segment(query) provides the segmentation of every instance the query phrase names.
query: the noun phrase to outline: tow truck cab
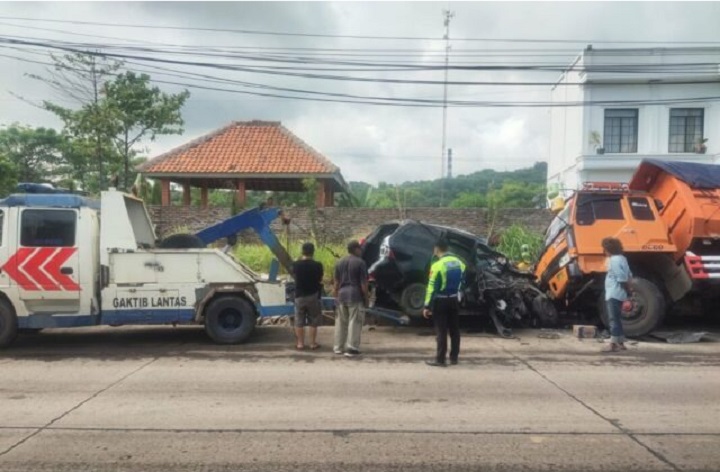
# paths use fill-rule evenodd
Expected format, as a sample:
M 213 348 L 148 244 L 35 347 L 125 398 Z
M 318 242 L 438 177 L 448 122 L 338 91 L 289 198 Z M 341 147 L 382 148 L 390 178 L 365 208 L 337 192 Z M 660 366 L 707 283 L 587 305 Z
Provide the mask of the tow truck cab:
M 285 282 L 262 279 L 242 263 L 216 249 L 157 249 L 154 229 L 142 200 L 114 190 L 101 193 L 101 202 L 70 194 L 34 194 L 14 195 L 0 201 L 0 345 L 10 344 L 17 330 L 102 325 L 187 323 L 204 324 L 209 336 L 219 343 L 243 342 L 253 330 L 257 317 L 264 312 L 287 311 Z

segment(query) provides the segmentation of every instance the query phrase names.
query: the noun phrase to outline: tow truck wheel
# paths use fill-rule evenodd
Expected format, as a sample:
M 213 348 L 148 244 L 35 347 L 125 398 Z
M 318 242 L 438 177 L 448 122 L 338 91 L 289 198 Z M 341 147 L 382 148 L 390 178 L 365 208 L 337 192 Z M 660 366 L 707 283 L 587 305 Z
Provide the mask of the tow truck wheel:
M 252 304 L 243 298 L 236 296 L 223 296 L 211 301 L 206 310 L 205 315 L 205 329 L 209 337 L 215 342 L 219 344 L 234 344 L 241 343 L 249 337 L 255 327 L 256 321 L 256 314 Z
M 18 327 L 17 318 L 11 306 L 3 300 L 0 300 L 0 348 L 9 346 L 16 338 L 18 331 Z
M 666 304 L 662 293 L 656 285 L 647 279 L 636 277 L 633 280 L 633 294 L 632 299 L 634 306 L 633 310 L 628 313 L 622 312 L 623 327 L 625 335 L 631 337 L 637 337 L 647 335 L 658 327 L 661 323 L 665 315 L 666 309 Z M 603 323 L 606 327 L 609 327 L 607 312 L 603 295 L 601 297 L 599 307 L 600 316 Z
M 403 290 L 400 297 L 400 305 L 404 312 L 412 316 L 421 316 L 422 314 L 426 292 L 426 286 L 421 283 L 412 283 Z

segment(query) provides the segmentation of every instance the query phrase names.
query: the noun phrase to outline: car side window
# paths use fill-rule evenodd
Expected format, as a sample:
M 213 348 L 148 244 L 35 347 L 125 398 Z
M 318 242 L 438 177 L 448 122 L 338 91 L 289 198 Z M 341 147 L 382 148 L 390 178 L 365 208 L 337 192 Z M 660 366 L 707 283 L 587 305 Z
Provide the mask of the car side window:
M 71 247 L 75 245 L 76 227 L 77 216 L 75 211 L 71 210 L 26 210 L 22 212 L 21 223 L 21 245 L 27 247 Z

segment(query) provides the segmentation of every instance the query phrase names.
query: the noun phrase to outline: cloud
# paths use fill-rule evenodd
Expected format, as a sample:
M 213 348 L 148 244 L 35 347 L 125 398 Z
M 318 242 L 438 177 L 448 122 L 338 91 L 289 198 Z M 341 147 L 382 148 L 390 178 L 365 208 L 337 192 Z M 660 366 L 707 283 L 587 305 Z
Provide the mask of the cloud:
M 720 16 L 720 3 L 651 2 L 555 3 L 527 2 L 425 2 L 411 3 L 389 2 L 240 2 L 52 3 L 40 4 L 0 3 L 0 16 L 38 17 L 71 20 L 226 29 L 245 29 L 338 35 L 442 37 L 442 10 L 449 7 L 456 12 L 451 24 L 451 38 L 482 38 L 615 40 L 720 41 L 720 33 L 715 24 Z M 184 110 L 186 135 L 161 137 L 148 145 L 151 155 L 160 153 L 236 120 L 278 120 L 340 166 L 348 180 L 397 182 L 436 178 L 440 175 L 442 123 L 442 110 L 311 102 L 194 89 Z M 375 58 L 392 64 L 406 61 L 442 64 L 442 42 L 233 34 L 225 32 L 123 28 L 31 22 L 22 25 L 116 38 L 104 39 L 8 26 L 11 21 L 1 20 L 4 35 L 113 43 L 136 41 L 192 46 L 311 48 L 325 48 L 325 54 L 352 53 L 346 49 L 381 49 Z M 475 172 L 484 168 L 515 169 L 548 158 L 548 110 L 533 108 L 450 108 L 447 117 L 447 145 L 453 149 L 455 174 Z M 176 66 L 167 66 L 178 70 L 279 87 L 370 96 L 441 99 L 443 87 L 435 85 L 332 81 Z M 0 56 L 0 123 L 20 122 L 40 126 L 59 126 L 56 118 L 13 97 L 12 92 L 37 101 L 54 97 L 46 85 L 26 79 L 25 72 L 41 73 L 42 68 Z M 494 61 L 481 55 L 501 48 L 509 51 L 495 60 L 566 64 L 585 44 L 476 42 L 453 41 L 454 61 L 472 63 Z M 547 101 L 550 87 L 472 86 L 449 86 L 449 99 L 488 101 Z M 559 73 L 451 71 L 451 81 L 554 81 Z M 341 72 L 337 75 L 442 81 L 443 71 Z M 552 49 L 555 55 L 514 56 L 531 48 Z M 20 55 L 25 53 L 0 48 L 0 54 Z M 155 73 L 154 79 L 183 82 Z M 164 89 L 174 92 L 182 87 L 163 84 Z M 231 87 L 206 81 L 206 85 Z M 419 56 L 408 49 L 425 51 Z M 350 54 L 345 60 L 358 59 Z

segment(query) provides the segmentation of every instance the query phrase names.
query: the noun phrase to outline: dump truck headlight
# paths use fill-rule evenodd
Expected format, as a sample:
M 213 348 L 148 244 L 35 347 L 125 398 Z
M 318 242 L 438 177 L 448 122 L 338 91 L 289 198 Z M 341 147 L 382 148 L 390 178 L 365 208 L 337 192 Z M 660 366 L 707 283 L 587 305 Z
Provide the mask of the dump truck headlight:
M 564 267 L 570 263 L 571 259 L 570 255 L 567 253 L 561 257 L 559 261 L 559 264 L 560 268 Z

